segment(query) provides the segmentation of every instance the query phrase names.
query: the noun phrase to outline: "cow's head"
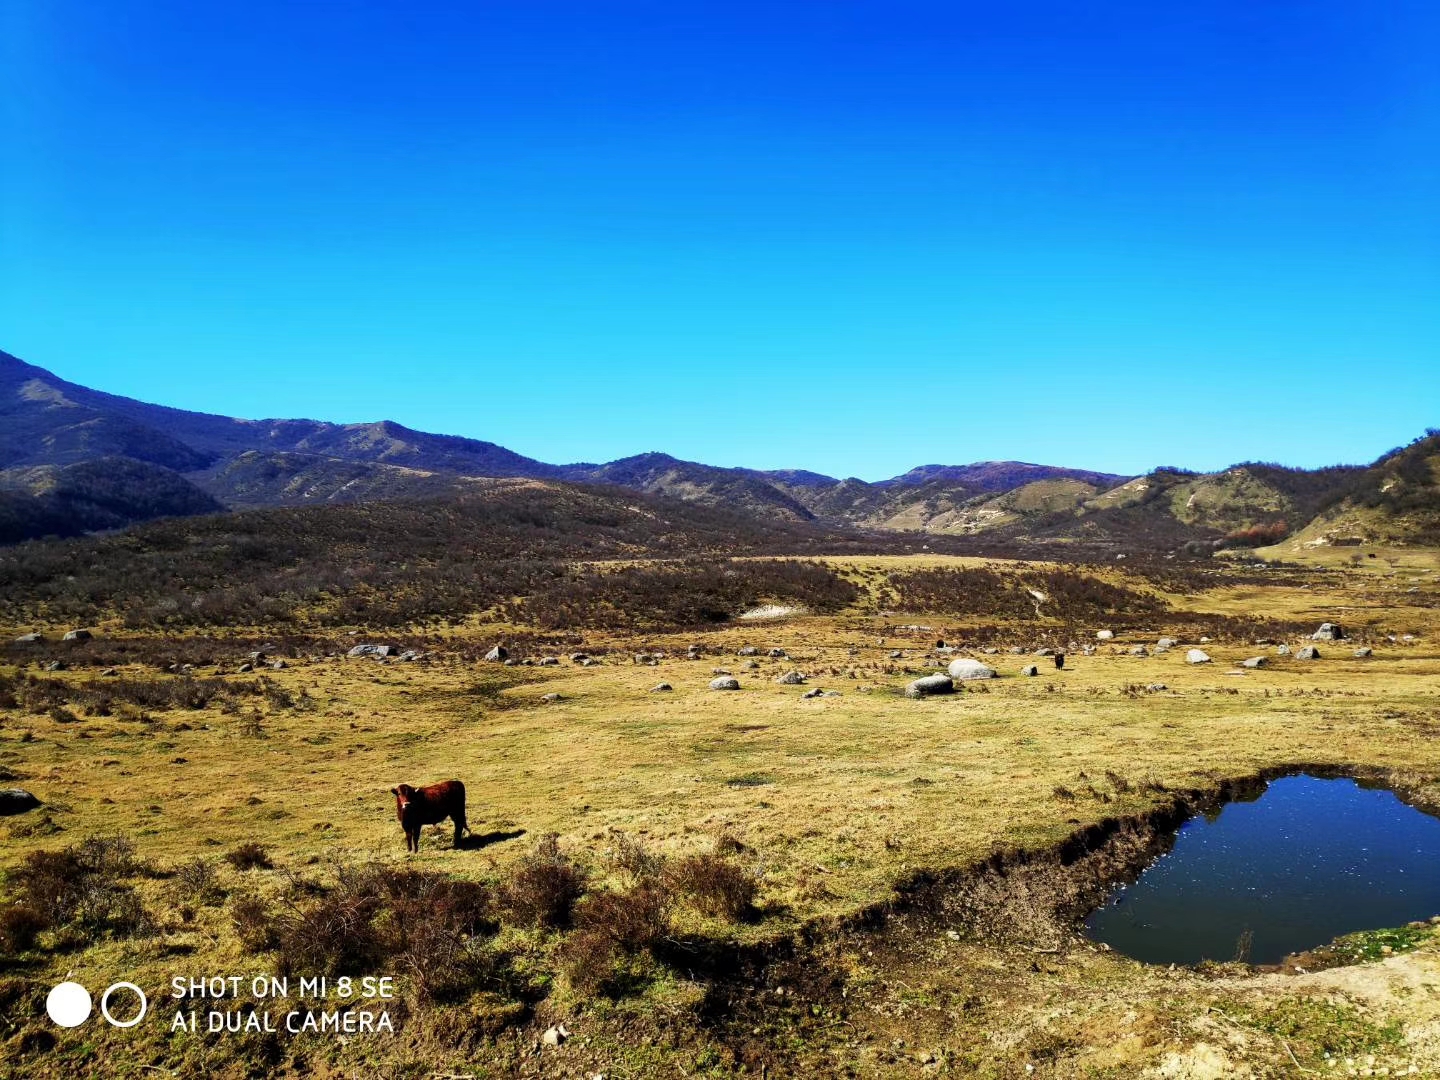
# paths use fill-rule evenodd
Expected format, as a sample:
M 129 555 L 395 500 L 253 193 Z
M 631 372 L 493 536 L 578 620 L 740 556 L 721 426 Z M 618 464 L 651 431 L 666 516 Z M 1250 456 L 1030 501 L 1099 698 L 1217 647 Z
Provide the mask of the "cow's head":
M 396 799 L 397 815 L 403 823 L 407 810 L 415 798 L 416 792 L 414 788 L 407 784 L 400 784 L 390 790 Z

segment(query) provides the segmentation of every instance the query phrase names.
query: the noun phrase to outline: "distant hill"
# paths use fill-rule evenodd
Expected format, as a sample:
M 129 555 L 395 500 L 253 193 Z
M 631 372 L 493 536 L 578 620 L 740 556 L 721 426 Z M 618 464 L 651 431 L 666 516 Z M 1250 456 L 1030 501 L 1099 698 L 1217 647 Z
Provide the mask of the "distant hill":
M 1432 478 L 1433 436 L 1370 465 L 1303 470 L 1249 461 L 1209 475 L 1164 467 L 1139 477 L 1015 461 L 923 465 L 881 482 L 840 479 L 805 470 L 760 470 L 714 466 L 652 452 L 605 463 L 549 464 L 481 440 L 415 431 L 388 420 L 354 425 L 291 419 L 248 420 L 179 410 L 88 389 L 0 351 L 0 542 L 109 529 L 156 517 L 212 513 L 218 510 L 463 497 L 483 481 L 506 478 L 612 485 L 773 522 L 814 523 L 822 527 L 993 539 L 1000 543 L 1053 543 L 1156 550 L 1250 544 L 1282 535 L 1365 528 L 1395 540 L 1433 536 L 1437 488 Z

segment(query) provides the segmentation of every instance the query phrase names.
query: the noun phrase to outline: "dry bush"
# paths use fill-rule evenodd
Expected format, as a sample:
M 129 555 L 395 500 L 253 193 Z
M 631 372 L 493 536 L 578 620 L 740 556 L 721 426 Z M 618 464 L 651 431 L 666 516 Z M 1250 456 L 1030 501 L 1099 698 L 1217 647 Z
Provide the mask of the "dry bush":
M 260 897 L 254 894 L 244 894 L 232 900 L 230 909 L 233 927 L 247 953 L 265 952 L 278 948 L 280 941 L 279 930 L 273 908 Z
M 569 927 L 575 903 L 585 891 L 589 874 L 559 850 L 558 835 L 551 834 L 540 841 L 532 852 L 517 864 L 502 887 L 501 896 L 503 907 L 516 923 L 522 926 L 561 929 Z
M 272 868 L 273 864 L 268 851 L 260 844 L 252 841 L 243 843 L 232 850 L 225 855 L 225 860 L 238 871 L 244 871 L 255 868 L 266 869 Z
M 217 903 L 223 896 L 218 879 L 216 864 L 201 857 L 196 857 L 177 866 L 174 872 L 174 880 L 176 892 L 181 899 L 203 904 Z
M 678 863 L 668 875 L 673 888 L 705 915 L 735 921 L 751 918 L 754 913 L 754 903 L 759 891 L 758 878 L 750 868 L 716 853 L 705 853 L 690 856 Z
M 149 927 L 151 921 L 133 888 L 124 880 L 140 872 L 141 868 L 134 858 L 133 844 L 124 836 L 104 837 L 94 836 L 60 851 L 31 851 L 9 875 L 21 903 L 44 916 L 51 928 L 70 927 L 82 939 L 104 931 L 120 936 L 135 934 Z
M 574 918 L 576 930 L 566 941 L 561 955 L 564 970 L 572 985 L 582 993 L 613 992 L 619 989 L 616 974 L 616 962 L 648 952 L 671 931 L 669 915 L 673 896 L 659 881 L 648 880 L 624 892 L 605 891 L 593 894 L 577 905 Z
M 50 927 L 50 921 L 45 914 L 30 904 L 18 903 L 0 908 L 0 951 L 11 956 L 28 951 L 35 946 L 39 934 Z

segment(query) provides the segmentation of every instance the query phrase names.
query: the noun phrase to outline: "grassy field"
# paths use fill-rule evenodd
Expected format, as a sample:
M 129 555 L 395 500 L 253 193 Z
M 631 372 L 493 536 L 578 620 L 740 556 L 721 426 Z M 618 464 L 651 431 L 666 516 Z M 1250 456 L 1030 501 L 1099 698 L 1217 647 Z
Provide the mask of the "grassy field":
M 938 1075 L 1029 1076 L 1440 1075 L 1440 936 L 1417 930 L 1374 961 L 1310 972 L 1257 972 L 1236 964 L 1156 970 L 1096 949 L 1051 917 L 993 933 L 922 881 L 969 872 L 999 852 L 1045 852 L 1091 824 L 1143 815 L 1226 780 L 1304 763 L 1380 771 L 1418 803 L 1440 808 L 1440 618 L 1433 575 L 1411 558 L 1385 574 L 1362 564 L 1165 596 L 1177 610 L 1105 642 L 1056 640 L 1059 624 L 1019 620 L 966 649 L 967 622 L 935 614 L 846 612 L 640 638 L 577 632 L 546 645 L 505 626 L 468 625 L 428 639 L 425 659 L 406 663 L 343 656 L 364 634 L 240 675 L 244 653 L 193 676 L 235 685 L 200 708 L 114 707 L 92 716 L 79 704 L 36 710 L 21 695 L 0 711 L 0 769 L 46 805 L 10 819 L 3 861 L 12 879 L 31 851 L 60 851 L 92 835 L 127 834 L 143 867 L 124 876 L 152 917 L 145 932 L 68 937 L 52 929 L 4 960 L 5 1075 L 296 1074 L 453 1076 Z M 413 867 L 504 887 L 547 834 L 590 875 L 590 891 L 630 896 L 621 851 L 636 841 L 674 866 L 693 856 L 719 856 L 759 882 L 754 907 L 734 919 L 696 903 L 676 903 L 661 939 L 599 993 L 575 975 L 573 934 L 498 918 L 486 948 L 507 958 L 508 986 L 418 1003 L 398 970 L 406 1017 L 397 1035 L 262 1037 L 170 1033 L 167 1002 L 138 1030 L 54 1029 L 35 1011 L 38 994 L 67 974 L 92 988 L 128 978 L 159 1000 L 174 975 L 268 973 L 277 954 L 245 947 L 234 917 L 236 901 L 256 896 L 294 913 L 348 866 Z M 1276 656 L 1273 646 L 1216 637 L 1210 665 L 1187 665 L 1184 644 L 1162 655 L 1130 656 L 1194 612 L 1344 623 L 1356 641 L 1321 645 L 1320 661 Z M 472 841 L 453 850 L 445 824 L 425 831 L 419 856 L 406 856 L 389 788 L 456 777 L 467 783 Z M 934 667 L 938 637 L 996 666 L 1002 678 L 948 697 L 910 701 L 902 687 Z M 66 684 L 185 679 L 135 664 L 104 677 L 78 653 L 67 671 L 3 668 L 5 675 Z M 831 560 L 862 582 L 885 571 L 982 562 L 901 556 Z M 558 666 L 507 666 L 461 658 L 500 640 L 523 640 L 516 657 L 559 656 Z M 271 865 L 240 870 L 222 858 L 248 842 L 262 846 Z M 1020 873 L 994 885 L 997 903 L 1026 907 Z M 706 688 L 720 667 L 741 680 L 738 693 Z M 1028 654 L 1043 645 L 1067 650 L 1065 669 Z M 540 1033 L 560 1023 L 573 1035 L 560 1046 L 542 1045 Z M 1268 666 L 1244 671 L 1234 664 L 1263 653 Z M 804 686 L 776 682 L 786 671 L 804 672 Z M 654 665 L 634 662 L 639 652 L 667 654 Z

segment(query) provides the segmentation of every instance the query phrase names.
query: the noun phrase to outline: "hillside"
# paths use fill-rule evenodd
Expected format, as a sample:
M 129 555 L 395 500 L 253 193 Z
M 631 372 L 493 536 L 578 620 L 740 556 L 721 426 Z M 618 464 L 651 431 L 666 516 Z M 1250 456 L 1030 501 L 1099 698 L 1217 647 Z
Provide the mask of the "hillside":
M 1209 475 L 1168 467 L 1134 478 L 1083 469 L 1010 461 L 923 465 L 877 483 L 795 469 L 761 470 L 713 466 L 654 451 L 606 463 L 549 464 L 482 440 L 420 432 L 390 421 L 356 424 L 290 419 L 247 420 L 186 411 L 128 399 L 81 386 L 0 352 L 0 544 L 45 535 L 72 536 L 159 517 L 256 508 L 462 497 L 484 479 L 509 478 L 613 485 L 757 519 L 851 529 L 987 539 L 999 545 L 1053 543 L 1117 549 L 1175 550 L 1258 544 L 1289 534 L 1304 534 L 1304 542 L 1348 529 L 1398 540 L 1434 537 L 1436 490 L 1425 449 L 1403 448 L 1372 465 L 1306 470 L 1249 461 Z

